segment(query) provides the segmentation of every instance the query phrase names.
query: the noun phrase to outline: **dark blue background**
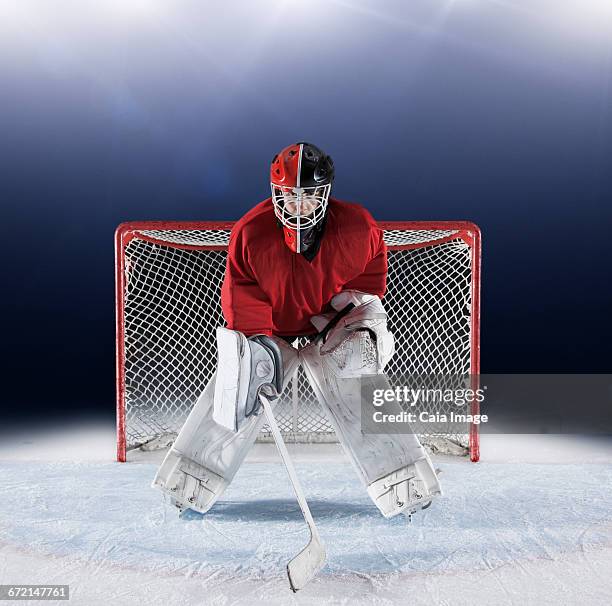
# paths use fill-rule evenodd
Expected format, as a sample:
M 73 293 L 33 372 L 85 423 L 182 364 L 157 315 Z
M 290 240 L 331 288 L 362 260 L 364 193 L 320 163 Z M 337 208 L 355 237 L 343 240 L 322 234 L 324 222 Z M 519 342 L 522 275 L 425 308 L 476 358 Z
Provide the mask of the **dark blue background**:
M 3 212 L 3 401 L 15 411 L 37 408 L 112 409 L 114 394 L 114 347 L 113 230 L 120 221 L 142 219 L 235 219 L 268 194 L 268 164 L 277 149 L 302 138 L 318 144 L 334 157 L 337 168 L 335 196 L 364 203 L 378 219 L 469 219 L 479 224 L 483 233 L 482 366 L 485 372 L 602 372 L 611 370 L 612 96 L 612 12 L 602 3 L 566 3 L 563 9 L 543 0 L 506 3 L 448 1 L 382 2 L 265 1 L 222 3 L 192 2 L 109 2 L 97 3 L 7 2 L 0 10 L 0 188 Z

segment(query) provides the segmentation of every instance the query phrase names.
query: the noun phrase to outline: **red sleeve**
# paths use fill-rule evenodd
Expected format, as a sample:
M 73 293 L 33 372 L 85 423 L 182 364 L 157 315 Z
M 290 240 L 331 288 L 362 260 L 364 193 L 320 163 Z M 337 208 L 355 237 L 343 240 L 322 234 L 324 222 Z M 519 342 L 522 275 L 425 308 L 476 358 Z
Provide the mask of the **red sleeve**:
M 245 234 L 238 225 L 230 236 L 229 248 L 225 275 L 221 293 L 221 302 L 223 313 L 229 329 L 240 331 L 246 335 L 261 334 L 272 335 L 272 309 L 267 297 L 260 287 L 249 266 L 248 251 Z
M 383 230 L 379 228 L 373 220 L 371 220 L 370 243 L 369 241 L 370 251 L 369 260 L 364 270 L 360 275 L 344 285 L 344 290 L 356 290 L 370 294 L 377 295 L 382 299 L 386 291 L 386 283 L 388 266 L 387 261 L 387 248 L 383 236 Z

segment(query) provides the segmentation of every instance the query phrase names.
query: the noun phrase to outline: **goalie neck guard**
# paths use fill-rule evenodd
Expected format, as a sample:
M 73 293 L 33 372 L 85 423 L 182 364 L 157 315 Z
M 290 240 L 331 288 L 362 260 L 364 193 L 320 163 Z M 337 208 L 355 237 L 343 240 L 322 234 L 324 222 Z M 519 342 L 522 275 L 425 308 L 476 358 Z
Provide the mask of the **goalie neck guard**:
M 319 148 L 307 142 L 299 142 L 285 148 L 275 156 L 272 161 L 270 174 L 273 206 L 276 217 L 282 225 L 286 244 L 294 253 L 306 253 L 318 250 L 318 242 L 323 230 L 331 187 L 334 176 L 334 167 L 332 159 Z

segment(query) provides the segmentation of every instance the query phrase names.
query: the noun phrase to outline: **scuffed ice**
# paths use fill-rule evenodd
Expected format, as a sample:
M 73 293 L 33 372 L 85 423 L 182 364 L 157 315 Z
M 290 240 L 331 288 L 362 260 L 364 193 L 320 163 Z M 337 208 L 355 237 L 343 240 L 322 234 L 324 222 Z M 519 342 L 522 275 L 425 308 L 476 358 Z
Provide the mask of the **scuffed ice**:
M 2 462 L 2 494 L 0 536 L 2 543 L 26 547 L 36 553 L 77 556 L 90 562 L 156 573 L 212 577 L 219 574 L 237 579 L 266 581 L 283 575 L 286 562 L 306 544 L 307 531 L 282 466 L 277 463 L 245 464 L 219 503 L 205 516 L 186 511 L 180 518 L 159 492 L 149 486 L 157 466 L 148 464 L 45 463 Z M 519 560 L 556 559 L 565 554 L 610 546 L 612 465 L 448 464 L 442 477 L 444 496 L 410 522 L 402 516 L 386 521 L 375 509 L 348 463 L 296 465 L 329 557 L 322 576 L 352 574 L 372 576 L 406 573 L 433 573 L 490 570 Z

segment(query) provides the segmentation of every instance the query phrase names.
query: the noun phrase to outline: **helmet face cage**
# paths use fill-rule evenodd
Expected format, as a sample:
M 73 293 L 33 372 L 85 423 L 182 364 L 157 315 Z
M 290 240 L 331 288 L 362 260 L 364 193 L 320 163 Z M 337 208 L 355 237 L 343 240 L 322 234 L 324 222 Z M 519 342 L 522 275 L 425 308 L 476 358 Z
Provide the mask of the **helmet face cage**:
M 332 159 L 316 146 L 305 142 L 299 142 L 286 147 L 273 158 L 270 170 L 270 178 L 274 211 L 278 220 L 284 228 L 286 245 L 295 252 L 302 253 L 302 237 L 308 238 L 307 233 L 318 225 L 322 226 L 326 213 L 332 184 L 334 177 L 334 168 Z
M 272 183 L 271 188 L 275 215 L 284 226 L 297 231 L 310 228 L 317 224 L 324 218 L 326 211 L 331 188 L 331 184 L 312 187 L 300 187 L 282 186 Z

